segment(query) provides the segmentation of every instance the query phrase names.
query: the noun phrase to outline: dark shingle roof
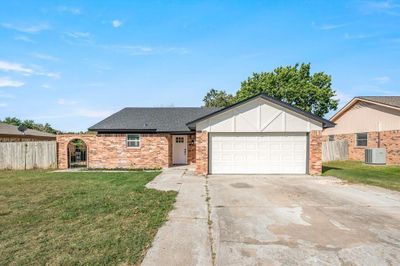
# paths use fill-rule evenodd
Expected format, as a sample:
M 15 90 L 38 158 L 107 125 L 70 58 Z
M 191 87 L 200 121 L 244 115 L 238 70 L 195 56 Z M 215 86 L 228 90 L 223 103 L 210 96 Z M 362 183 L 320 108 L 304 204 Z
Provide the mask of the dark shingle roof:
M 138 131 L 161 132 L 189 132 L 190 130 L 186 124 L 187 123 L 198 118 L 219 110 L 220 108 L 188 107 L 172 107 L 168 108 L 158 107 L 156 108 L 125 108 L 96 124 L 89 128 L 89 130 L 101 132 L 119 132 Z
M 56 135 L 40 131 L 31 129 L 27 129 L 23 134 L 21 131 L 19 131 L 17 126 L 12 125 L 4 123 L 0 123 L 0 135 L 8 135 L 23 136 L 27 136 L 46 137 L 56 137 Z
M 359 96 L 355 98 L 363 99 L 380 103 L 396 107 L 400 107 L 400 96 Z

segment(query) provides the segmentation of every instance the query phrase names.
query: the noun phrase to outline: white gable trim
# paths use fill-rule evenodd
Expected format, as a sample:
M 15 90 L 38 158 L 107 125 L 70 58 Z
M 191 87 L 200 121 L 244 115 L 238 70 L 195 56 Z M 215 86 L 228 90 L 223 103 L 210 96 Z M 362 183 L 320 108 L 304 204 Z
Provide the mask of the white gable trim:
M 321 122 L 312 119 L 303 115 L 262 98 L 257 98 L 239 105 L 232 108 L 199 121 L 196 124 L 196 131 L 221 132 L 309 132 L 312 130 L 322 130 L 323 126 Z

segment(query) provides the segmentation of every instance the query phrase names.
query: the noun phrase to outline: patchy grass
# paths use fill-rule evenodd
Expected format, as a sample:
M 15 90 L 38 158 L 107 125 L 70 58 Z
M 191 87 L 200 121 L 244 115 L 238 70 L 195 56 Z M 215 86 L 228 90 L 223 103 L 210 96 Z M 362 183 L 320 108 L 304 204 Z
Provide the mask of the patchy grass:
M 18 265 L 49 264 L 79 265 L 86 264 L 96 265 L 123 264 L 136 264 L 140 263 L 156 232 L 166 219 L 167 214 L 172 208 L 176 196 L 176 192 L 161 192 L 143 187 L 160 172 L 132 172 L 104 173 L 100 172 L 54 173 L 43 171 L 0 171 L 0 265 L 14 264 Z
M 335 176 L 342 179 L 346 180 L 350 182 L 355 182 L 378 186 L 399 191 L 400 191 L 400 166 L 392 166 L 366 165 L 361 162 L 355 161 L 333 161 L 335 162 L 324 163 L 323 168 L 323 175 L 328 176 Z

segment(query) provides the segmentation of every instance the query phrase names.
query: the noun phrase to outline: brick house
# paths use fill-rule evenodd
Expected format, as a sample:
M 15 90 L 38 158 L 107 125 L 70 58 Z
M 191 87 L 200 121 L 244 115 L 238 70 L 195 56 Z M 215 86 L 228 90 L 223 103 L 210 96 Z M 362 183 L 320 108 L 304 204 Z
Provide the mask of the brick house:
M 12 125 L 0 122 L 0 142 L 11 142 L 34 141 L 52 141 L 56 140 L 56 135 L 31 129 L 28 129 L 24 132 L 19 131 L 17 126 Z
M 349 159 L 352 160 L 364 161 L 365 148 L 369 148 L 382 147 L 386 148 L 387 158 L 387 164 L 400 164 L 400 96 L 360 96 L 353 99 L 334 115 L 330 120 L 337 125 L 333 128 L 327 128 L 323 130 L 323 141 L 336 140 L 347 140 L 349 147 Z
M 262 94 L 261 94 L 225 108 L 125 108 L 88 129 L 96 134 L 74 135 L 57 135 L 59 168 L 68 168 L 67 146 L 70 141 L 77 138 L 83 140 L 87 147 L 87 167 L 92 168 L 162 168 L 182 164 L 196 164 L 196 173 L 203 174 L 320 174 L 322 169 L 321 153 L 322 137 L 322 129 L 335 125 L 329 121 Z

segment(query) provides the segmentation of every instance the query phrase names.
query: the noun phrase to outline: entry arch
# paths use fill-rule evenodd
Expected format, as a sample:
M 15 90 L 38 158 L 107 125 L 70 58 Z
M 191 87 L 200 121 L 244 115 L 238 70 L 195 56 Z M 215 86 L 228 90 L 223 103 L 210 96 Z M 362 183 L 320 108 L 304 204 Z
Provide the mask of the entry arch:
M 88 168 L 88 147 L 84 140 L 80 138 L 76 138 L 69 141 L 67 146 L 68 168 Z

